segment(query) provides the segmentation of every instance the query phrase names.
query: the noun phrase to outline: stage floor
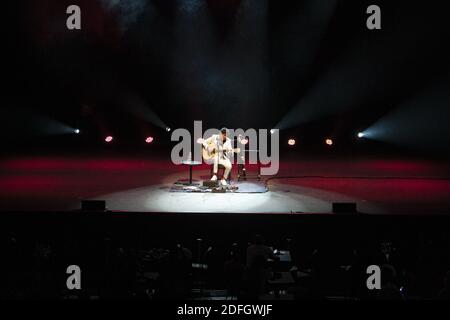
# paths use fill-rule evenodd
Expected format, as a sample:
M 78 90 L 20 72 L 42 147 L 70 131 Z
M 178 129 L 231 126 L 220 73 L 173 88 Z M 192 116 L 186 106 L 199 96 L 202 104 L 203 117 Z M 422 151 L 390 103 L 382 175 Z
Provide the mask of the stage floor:
M 332 202 L 356 202 L 360 212 L 370 214 L 450 214 L 450 168 L 446 162 L 392 158 L 363 157 L 359 158 L 301 157 L 287 159 L 280 163 L 280 170 L 277 176 L 263 179 L 269 189 L 266 193 L 231 193 L 223 194 L 170 192 L 170 187 L 175 181 L 188 177 L 187 167 L 173 165 L 170 160 L 151 156 L 127 157 L 110 155 L 101 157 L 77 156 L 13 157 L 0 160 L 0 211 L 55 211 L 79 209 L 81 199 L 102 199 L 107 201 L 107 207 L 111 210 L 140 212 L 263 213 L 331 213 Z M 202 180 L 207 178 L 209 170 L 206 165 L 194 170 L 194 179 Z

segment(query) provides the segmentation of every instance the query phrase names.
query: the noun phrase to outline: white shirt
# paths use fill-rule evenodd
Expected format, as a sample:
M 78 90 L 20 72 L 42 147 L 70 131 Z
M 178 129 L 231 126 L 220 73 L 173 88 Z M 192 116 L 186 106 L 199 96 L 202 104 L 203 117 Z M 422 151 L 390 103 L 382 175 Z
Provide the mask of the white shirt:
M 214 134 L 216 135 L 212 135 L 209 139 L 204 140 L 203 145 L 207 149 L 209 144 L 214 143 L 218 146 L 219 152 L 219 158 L 224 159 L 230 159 L 232 151 L 232 148 L 231 139 L 227 137 L 225 142 L 223 142 L 219 134 Z

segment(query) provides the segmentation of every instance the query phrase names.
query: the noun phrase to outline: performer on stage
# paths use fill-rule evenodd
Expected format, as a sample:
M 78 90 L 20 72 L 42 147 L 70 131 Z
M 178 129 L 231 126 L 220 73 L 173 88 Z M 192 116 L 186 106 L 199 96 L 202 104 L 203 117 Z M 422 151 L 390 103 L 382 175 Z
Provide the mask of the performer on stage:
M 213 135 L 209 138 L 203 141 L 203 145 L 205 149 L 210 155 L 210 159 L 205 159 L 205 162 L 209 164 L 213 164 L 213 175 L 211 179 L 213 181 L 217 181 L 218 164 L 222 165 L 225 168 L 223 177 L 220 182 L 222 186 L 227 186 L 226 180 L 232 168 L 232 165 L 230 160 L 234 150 L 232 147 L 231 140 L 228 136 L 229 131 L 225 128 L 220 129 L 220 134 Z

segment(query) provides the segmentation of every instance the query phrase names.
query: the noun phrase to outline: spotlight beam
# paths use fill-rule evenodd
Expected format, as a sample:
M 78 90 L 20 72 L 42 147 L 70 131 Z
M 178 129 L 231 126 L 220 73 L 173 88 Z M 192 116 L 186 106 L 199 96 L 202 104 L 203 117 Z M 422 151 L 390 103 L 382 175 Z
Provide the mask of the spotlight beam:
M 448 124 L 448 112 L 450 97 L 450 92 L 448 89 L 450 85 L 450 76 L 447 77 L 429 86 L 419 94 L 400 105 L 364 131 L 364 137 L 368 139 L 376 140 L 417 149 L 436 151 L 450 151 L 450 128 Z
M 388 66 L 393 57 L 393 53 L 397 57 L 403 57 L 414 51 L 417 46 L 417 41 L 427 41 L 423 39 L 418 39 L 412 31 L 405 29 L 411 27 L 407 24 L 403 24 L 401 28 L 396 29 L 396 34 L 391 34 L 387 37 L 381 37 L 376 41 L 370 42 L 367 48 L 362 53 L 360 43 L 354 46 L 348 50 L 347 54 L 343 55 L 326 74 L 322 76 L 309 92 L 296 103 L 276 125 L 281 129 L 291 128 L 323 117 L 346 111 L 352 108 L 364 105 L 367 100 L 372 100 L 374 96 L 388 96 L 389 90 L 397 90 L 396 95 L 398 95 L 398 86 L 394 85 L 400 80 L 412 86 L 417 86 L 418 79 L 404 79 L 402 72 L 396 72 L 401 65 L 389 68 L 380 69 L 380 61 L 384 61 Z M 431 75 L 435 74 L 435 70 L 423 70 Z M 395 39 L 402 38 L 400 43 Z M 423 34 L 424 38 L 429 35 Z M 423 58 L 419 55 L 417 59 Z M 373 78 L 373 74 L 378 75 Z M 404 61 L 409 64 L 412 62 Z
M 151 124 L 164 130 L 168 127 L 147 103 L 137 94 L 129 90 L 125 90 L 120 97 L 121 104 L 125 110 L 133 115 L 142 119 Z

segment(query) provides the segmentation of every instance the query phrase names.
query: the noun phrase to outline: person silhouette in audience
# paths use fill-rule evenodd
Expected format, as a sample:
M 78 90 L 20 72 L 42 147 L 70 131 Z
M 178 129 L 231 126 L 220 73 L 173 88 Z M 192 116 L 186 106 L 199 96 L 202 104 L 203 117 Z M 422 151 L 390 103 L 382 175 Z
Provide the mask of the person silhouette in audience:
M 232 247 L 228 260 L 224 263 L 224 270 L 225 278 L 228 294 L 230 296 L 239 296 L 243 288 L 244 277 L 245 271 L 245 266 L 241 260 L 241 255 L 238 248 L 236 242 Z
M 438 294 L 438 298 L 441 299 L 446 300 L 450 300 L 450 270 L 448 271 L 447 271 L 443 280 L 443 287 Z
M 267 281 L 271 278 L 272 274 L 271 270 L 268 265 L 268 261 L 269 259 L 277 261 L 280 258 L 274 254 L 272 249 L 264 244 L 264 238 L 260 235 L 256 235 L 253 244 L 249 245 L 247 249 L 247 265 L 248 275 L 249 293 L 252 298 L 257 298 L 259 295 L 267 292 Z
M 192 255 L 191 251 L 180 244 L 176 244 L 169 252 L 166 258 L 162 262 L 160 270 L 160 280 L 159 278 L 160 286 L 158 296 L 159 298 L 182 299 L 188 296 L 190 288 L 190 278 L 192 270 Z
M 265 245 L 264 240 L 264 238 L 260 235 L 255 235 L 253 243 L 247 249 L 247 267 L 250 269 L 255 262 L 255 259 L 260 256 L 262 256 L 265 260 L 266 261 L 270 259 L 274 260 L 278 260 L 279 258 L 278 256 L 274 254 L 273 250 L 269 247 Z
M 396 283 L 397 272 L 393 266 L 388 264 L 384 264 L 381 268 L 381 289 L 377 293 L 377 299 L 395 300 L 402 299 L 402 296 L 399 288 Z

